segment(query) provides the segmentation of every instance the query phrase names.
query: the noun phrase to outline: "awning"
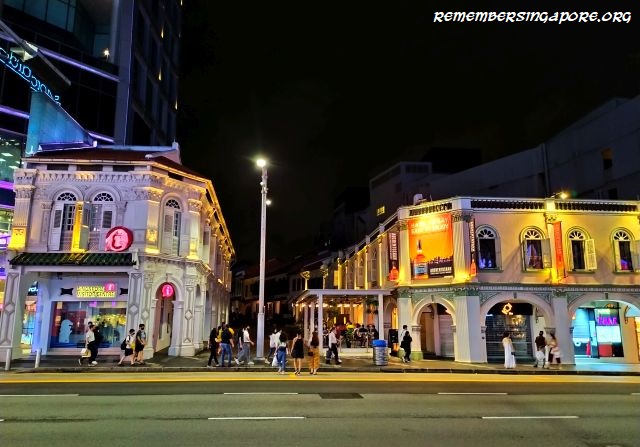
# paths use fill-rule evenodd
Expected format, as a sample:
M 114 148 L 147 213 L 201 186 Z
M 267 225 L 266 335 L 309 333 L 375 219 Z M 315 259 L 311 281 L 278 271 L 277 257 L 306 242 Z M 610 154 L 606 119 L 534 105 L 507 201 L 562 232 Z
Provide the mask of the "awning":
M 131 266 L 135 265 L 131 253 L 21 253 L 8 262 L 12 265 L 39 266 Z

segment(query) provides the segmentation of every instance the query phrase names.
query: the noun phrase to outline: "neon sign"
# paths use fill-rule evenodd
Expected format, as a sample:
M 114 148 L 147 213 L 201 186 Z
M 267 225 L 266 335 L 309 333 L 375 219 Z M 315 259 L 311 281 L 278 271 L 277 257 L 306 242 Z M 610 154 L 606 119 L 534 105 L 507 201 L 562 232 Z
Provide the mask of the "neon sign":
M 618 317 L 614 316 L 607 317 L 603 316 L 598 316 L 597 319 L 598 326 L 618 326 L 619 324 Z
M 107 233 L 105 241 L 105 250 L 119 252 L 127 250 L 132 244 L 133 240 L 133 233 L 128 229 L 122 226 L 118 226 L 113 228 Z
M 0 62 L 10 69 L 29 83 L 32 90 L 43 93 L 51 99 L 57 104 L 60 105 L 60 96 L 53 94 L 50 88 L 34 75 L 32 69 L 21 61 L 21 59 L 12 52 L 0 47 Z
M 175 291 L 172 285 L 167 283 L 161 287 L 161 293 L 163 298 L 169 298 L 174 296 Z
M 108 283 L 102 286 L 89 286 L 85 285 L 77 286 L 76 291 L 76 298 L 115 298 L 116 296 L 115 283 Z
M 511 313 L 513 307 L 511 303 L 508 303 L 504 305 L 501 311 L 504 315 L 513 315 L 512 311 Z

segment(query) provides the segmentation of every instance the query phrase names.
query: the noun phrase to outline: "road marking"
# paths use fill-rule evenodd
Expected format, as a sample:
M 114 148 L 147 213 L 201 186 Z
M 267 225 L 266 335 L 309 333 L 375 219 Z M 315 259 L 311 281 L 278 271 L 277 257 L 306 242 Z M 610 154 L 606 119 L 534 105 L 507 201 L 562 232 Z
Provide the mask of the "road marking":
M 267 416 L 263 417 L 211 417 L 207 420 L 277 420 L 302 419 L 306 418 L 302 416 L 280 416 L 282 417 L 274 416 Z
M 538 419 L 578 419 L 578 416 L 485 416 L 481 418 L 484 419 Z
M 225 392 L 224 395 L 297 395 L 300 393 L 294 392 Z
M 631 395 L 640 395 L 640 393 L 631 393 Z
M 509 393 L 503 392 L 440 392 L 437 394 L 442 395 L 506 395 Z
M 0 397 L 79 397 L 79 394 L 1 394 Z

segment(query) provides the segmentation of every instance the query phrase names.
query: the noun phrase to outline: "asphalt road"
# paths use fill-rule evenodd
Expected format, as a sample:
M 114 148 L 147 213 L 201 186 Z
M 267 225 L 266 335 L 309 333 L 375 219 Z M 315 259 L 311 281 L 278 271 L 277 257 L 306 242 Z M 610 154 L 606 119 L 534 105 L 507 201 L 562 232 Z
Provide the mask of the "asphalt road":
M 336 374 L 321 376 L 282 376 L 247 374 L 226 376 L 197 374 L 133 376 L 88 374 L 39 375 L 0 377 L 0 442 L 2 446 L 61 446 L 90 445 L 121 446 L 208 446 L 212 445 L 321 446 L 331 445 L 350 446 L 471 446 L 475 447 L 576 446 L 595 447 L 640 445 L 640 378 L 602 377 L 516 377 L 449 375 Z

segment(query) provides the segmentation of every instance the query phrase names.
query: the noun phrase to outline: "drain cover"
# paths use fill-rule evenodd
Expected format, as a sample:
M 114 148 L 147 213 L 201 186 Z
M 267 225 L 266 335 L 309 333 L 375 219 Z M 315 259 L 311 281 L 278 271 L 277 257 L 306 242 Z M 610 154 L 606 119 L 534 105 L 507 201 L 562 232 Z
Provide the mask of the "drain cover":
M 364 397 L 363 396 L 357 393 L 320 393 L 319 396 L 323 399 L 361 399 Z

